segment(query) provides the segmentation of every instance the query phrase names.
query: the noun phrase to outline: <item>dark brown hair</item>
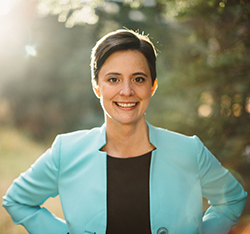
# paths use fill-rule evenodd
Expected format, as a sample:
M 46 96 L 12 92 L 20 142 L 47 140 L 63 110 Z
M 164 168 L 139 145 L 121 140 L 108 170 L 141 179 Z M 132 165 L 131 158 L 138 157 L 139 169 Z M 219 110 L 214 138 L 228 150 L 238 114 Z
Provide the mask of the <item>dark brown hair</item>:
M 153 85 L 156 78 L 156 56 L 157 56 L 155 48 L 153 44 L 148 37 L 148 36 L 137 33 L 131 30 L 122 29 L 110 33 L 101 38 L 92 49 L 91 60 L 91 70 L 92 82 L 98 83 L 98 75 L 101 68 L 104 63 L 109 56 L 113 53 L 118 51 L 127 50 L 136 50 L 140 52 L 144 55 L 147 60 L 150 71 L 151 72 L 152 84 Z

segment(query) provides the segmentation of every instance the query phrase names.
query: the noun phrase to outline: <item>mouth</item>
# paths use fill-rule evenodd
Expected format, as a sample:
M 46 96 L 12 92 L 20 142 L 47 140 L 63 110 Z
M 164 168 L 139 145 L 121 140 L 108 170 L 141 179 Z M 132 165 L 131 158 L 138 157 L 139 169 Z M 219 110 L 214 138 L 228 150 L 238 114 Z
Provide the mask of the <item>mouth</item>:
M 135 107 L 138 103 L 139 102 L 127 103 L 115 102 L 116 105 L 123 108 L 130 108 Z

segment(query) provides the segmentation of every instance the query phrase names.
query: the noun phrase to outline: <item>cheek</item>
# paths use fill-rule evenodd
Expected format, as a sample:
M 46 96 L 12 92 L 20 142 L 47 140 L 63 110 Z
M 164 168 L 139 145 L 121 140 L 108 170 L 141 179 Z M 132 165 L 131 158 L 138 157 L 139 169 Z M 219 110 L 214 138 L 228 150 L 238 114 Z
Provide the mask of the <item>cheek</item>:
M 106 102 L 105 100 L 102 95 L 100 99 L 100 104 L 104 112 L 107 113 L 108 110 L 110 109 L 107 104 L 107 100 Z
M 145 91 L 145 89 L 141 91 L 141 97 L 145 99 L 150 99 L 151 97 L 151 92 L 152 94 L 151 88 L 149 88 L 147 89 Z
M 110 99 L 112 96 L 112 89 L 103 88 L 100 90 L 101 98 L 104 99 Z

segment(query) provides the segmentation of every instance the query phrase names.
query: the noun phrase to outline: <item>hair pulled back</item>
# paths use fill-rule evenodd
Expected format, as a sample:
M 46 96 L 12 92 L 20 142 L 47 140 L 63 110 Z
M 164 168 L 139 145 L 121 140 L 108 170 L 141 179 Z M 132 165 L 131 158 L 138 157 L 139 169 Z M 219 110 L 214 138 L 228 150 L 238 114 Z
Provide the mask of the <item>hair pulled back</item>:
M 152 81 L 152 86 L 156 78 L 156 56 L 157 56 L 155 48 L 153 44 L 148 37 L 148 36 L 137 33 L 131 30 L 122 29 L 107 34 L 98 41 L 92 50 L 91 59 L 91 70 L 92 82 L 98 84 L 98 75 L 101 68 L 104 63 L 109 56 L 115 52 L 119 51 L 128 50 L 136 50 L 140 52 L 144 55 L 147 60 L 151 75 Z

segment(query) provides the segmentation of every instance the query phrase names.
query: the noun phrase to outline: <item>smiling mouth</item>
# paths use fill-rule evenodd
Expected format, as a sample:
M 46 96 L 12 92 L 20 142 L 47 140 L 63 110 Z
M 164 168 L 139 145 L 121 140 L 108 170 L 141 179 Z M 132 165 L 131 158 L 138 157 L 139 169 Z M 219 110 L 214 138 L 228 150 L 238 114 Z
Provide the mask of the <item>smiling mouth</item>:
M 128 108 L 135 107 L 138 103 L 139 102 L 131 103 L 123 103 L 115 102 L 117 106 L 124 108 Z

